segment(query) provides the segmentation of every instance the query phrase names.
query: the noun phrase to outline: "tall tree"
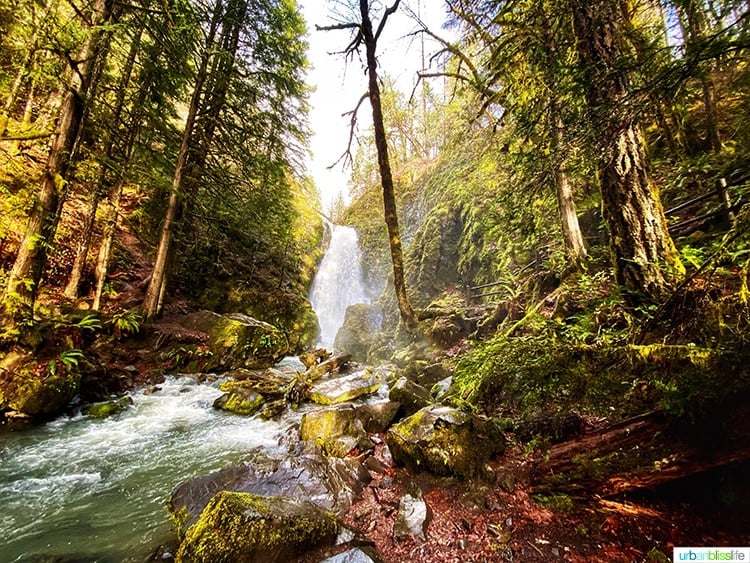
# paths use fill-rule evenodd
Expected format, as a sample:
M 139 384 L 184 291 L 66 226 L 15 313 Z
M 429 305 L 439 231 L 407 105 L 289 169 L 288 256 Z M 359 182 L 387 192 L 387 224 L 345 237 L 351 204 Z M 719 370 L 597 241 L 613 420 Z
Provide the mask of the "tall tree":
M 347 56 L 352 55 L 364 45 L 368 88 L 367 96 L 372 109 L 375 143 L 377 152 L 383 199 L 384 217 L 388 233 L 395 289 L 400 315 L 406 329 L 413 330 L 416 326 L 416 317 L 409 300 L 405 280 L 402 244 L 397 211 L 393 178 L 388 152 L 388 142 L 384 121 L 377 67 L 377 51 L 378 41 L 390 16 L 396 12 L 401 0 L 396 0 L 392 6 L 386 8 L 376 30 L 371 19 L 371 8 L 368 0 L 359 0 L 359 22 L 318 28 L 323 30 L 344 29 L 355 29 L 356 36 L 347 48 Z
M 61 108 L 57 128 L 42 177 L 37 201 L 32 210 L 25 233 L 3 295 L 3 321 L 6 328 L 12 331 L 22 322 L 33 321 L 33 309 L 48 251 L 56 232 L 62 203 L 65 199 L 74 148 L 82 127 L 90 86 L 105 45 L 108 31 L 106 26 L 112 15 L 112 2 L 108 0 L 96 0 L 92 9 L 91 26 L 83 46 L 75 60 L 71 60 L 73 73 Z
M 457 70 L 447 74 L 470 86 L 483 100 L 482 109 L 497 113 L 498 109 L 510 118 L 502 121 L 518 129 L 518 134 L 537 144 L 537 160 L 542 160 L 550 178 L 542 184 L 552 184 L 557 197 L 561 229 L 570 261 L 579 265 L 587 256 L 586 244 L 578 221 L 573 188 L 567 170 L 569 148 L 566 139 L 566 109 L 574 106 L 569 90 L 569 72 L 565 69 L 568 59 L 569 39 L 564 32 L 567 20 L 555 4 L 546 0 L 503 1 L 473 0 L 449 0 L 448 6 L 454 22 L 462 28 L 460 44 L 450 42 L 423 26 L 423 31 L 441 43 L 445 51 L 457 59 Z M 424 77 L 436 74 L 422 73 Z
M 190 180 L 197 181 L 199 170 L 190 168 L 193 166 L 191 151 L 197 150 L 196 154 L 201 154 L 206 148 L 196 147 L 196 124 L 203 99 L 210 95 L 209 72 L 213 56 L 230 56 L 234 59 L 234 53 L 219 53 L 221 36 L 223 36 L 222 25 L 227 25 L 231 28 L 231 22 L 225 20 L 224 6 L 221 1 L 217 0 L 213 6 L 213 13 L 197 73 L 183 133 L 167 208 L 161 227 L 156 257 L 143 305 L 145 320 L 154 320 L 161 312 L 167 284 L 169 260 L 172 252 L 173 232 L 186 186 Z M 222 108 L 218 106 L 215 111 L 220 112 Z M 236 24 L 243 25 L 241 21 Z
M 211 212 L 236 216 L 241 213 L 252 216 L 258 220 L 255 228 L 269 231 L 256 233 L 252 245 L 258 247 L 269 243 L 268 232 L 283 238 L 288 227 L 282 224 L 288 215 L 279 210 L 288 191 L 290 165 L 299 158 L 298 140 L 304 135 L 303 116 L 306 110 L 304 99 L 306 91 L 301 77 L 306 65 L 303 37 L 305 29 L 294 0 L 220 0 L 211 6 L 212 12 L 201 48 L 201 56 L 195 76 L 192 95 L 167 208 L 161 230 L 155 265 L 144 303 L 146 318 L 159 316 L 165 298 L 171 263 L 179 267 L 177 248 L 184 250 L 187 245 L 178 245 L 180 231 L 194 235 L 206 230 L 215 232 L 216 225 L 237 225 L 225 216 L 208 218 Z M 268 220 L 269 216 L 279 219 L 279 224 L 269 226 L 259 220 Z M 268 197 L 247 194 L 246 190 L 252 192 L 269 190 Z M 192 249 L 205 248 L 205 243 L 196 242 Z M 241 239 L 245 242 L 249 237 L 243 232 Z M 214 225 L 206 226 L 205 221 L 213 221 Z
M 598 171 L 604 217 L 610 232 L 610 246 L 618 282 L 631 292 L 631 300 L 636 303 L 640 295 L 656 299 L 661 298 L 684 270 L 668 230 L 658 191 L 651 177 L 641 127 L 631 99 L 626 67 L 623 63 L 625 52 L 620 24 L 622 15 L 615 0 L 596 0 L 581 2 L 571 0 L 570 7 L 572 11 L 579 55 L 583 69 L 583 84 L 593 131 L 599 152 Z

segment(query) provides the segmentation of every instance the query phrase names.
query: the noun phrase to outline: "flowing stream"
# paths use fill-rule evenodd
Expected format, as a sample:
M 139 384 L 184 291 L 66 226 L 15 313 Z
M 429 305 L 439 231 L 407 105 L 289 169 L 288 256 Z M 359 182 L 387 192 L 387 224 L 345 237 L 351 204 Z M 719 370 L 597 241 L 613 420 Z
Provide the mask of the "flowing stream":
M 279 438 L 290 424 L 290 420 L 276 422 L 232 415 L 213 409 L 212 403 L 221 393 L 215 384 L 196 384 L 192 378 L 169 378 L 151 395 L 141 391 L 131 394 L 134 403 L 128 411 L 105 420 L 93 420 L 83 416 L 61 418 L 45 425 L 19 431 L 0 432 L 0 562 L 62 561 L 91 562 L 142 562 L 169 536 L 170 526 L 165 504 L 170 491 L 179 483 L 224 467 L 260 449 L 272 454 L 280 451 Z
M 353 304 L 370 302 L 366 292 L 362 267 L 362 259 L 356 230 L 350 226 L 331 225 L 331 241 L 314 279 L 310 293 L 311 304 L 318 317 L 321 331 L 318 344 L 332 351 L 336 334 L 343 323 L 347 307 Z

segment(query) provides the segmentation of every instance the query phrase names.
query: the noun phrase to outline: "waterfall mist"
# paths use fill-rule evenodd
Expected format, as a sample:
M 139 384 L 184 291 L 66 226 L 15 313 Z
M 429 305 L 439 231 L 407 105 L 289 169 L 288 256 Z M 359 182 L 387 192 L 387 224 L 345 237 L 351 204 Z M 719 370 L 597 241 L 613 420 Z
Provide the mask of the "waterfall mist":
M 371 302 L 366 294 L 357 232 L 353 227 L 333 225 L 330 242 L 311 287 L 310 300 L 319 320 L 321 331 L 317 344 L 332 351 L 336 334 L 343 323 L 347 307 L 353 304 Z

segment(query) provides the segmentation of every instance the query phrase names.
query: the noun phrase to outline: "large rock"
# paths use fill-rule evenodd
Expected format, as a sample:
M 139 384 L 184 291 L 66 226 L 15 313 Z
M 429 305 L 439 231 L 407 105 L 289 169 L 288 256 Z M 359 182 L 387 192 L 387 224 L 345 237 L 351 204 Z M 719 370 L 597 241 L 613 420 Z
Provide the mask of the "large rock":
M 182 536 L 189 527 L 193 525 L 212 497 L 220 491 L 248 492 L 269 496 L 279 496 L 309 501 L 322 508 L 342 515 L 348 511 L 352 504 L 361 498 L 364 488 L 370 482 L 370 475 L 358 460 L 351 458 L 327 458 L 319 455 L 307 453 L 302 455 L 291 455 L 281 461 L 260 457 L 253 463 L 240 463 L 178 485 L 171 494 L 168 503 L 168 508 L 178 534 Z
M 368 354 L 375 335 L 381 330 L 383 319 L 383 313 L 381 308 L 375 305 L 361 304 L 354 304 L 347 308 L 343 325 L 339 330 L 334 341 L 334 348 L 338 351 L 350 354 L 354 360 L 363 363 L 368 361 Z
M 323 405 L 330 405 L 348 402 L 363 396 L 372 394 L 378 391 L 383 381 L 382 376 L 371 369 L 366 369 L 349 375 L 319 382 L 313 385 L 310 392 L 310 399 L 314 402 Z
M 400 404 L 403 410 L 406 415 L 411 415 L 432 403 L 432 398 L 429 390 L 410 380 L 405 377 L 400 377 L 389 391 L 389 399 Z
M 350 404 L 345 404 L 322 409 L 314 410 L 304 414 L 300 423 L 300 436 L 302 440 L 314 443 L 317 448 L 326 455 L 336 457 L 344 457 L 356 447 L 372 447 L 361 422 L 358 418 L 356 409 Z
M 385 436 L 394 460 L 415 471 L 426 470 L 439 475 L 452 475 L 469 478 L 479 474 L 488 460 L 494 455 L 502 452 L 505 446 L 505 441 L 502 435 L 492 423 L 481 420 L 460 410 L 440 405 L 434 405 L 422 409 L 413 415 L 392 426 Z
M 257 369 L 268 368 L 290 351 L 286 335 L 272 325 L 240 313 L 221 315 L 208 311 L 200 311 L 186 316 L 179 321 L 180 326 L 209 334 L 208 345 L 211 354 L 203 368 L 204 371 L 224 371 L 235 368 Z
M 65 362 L 58 358 L 45 362 L 38 361 L 34 355 L 11 351 L 0 360 L 0 410 L 13 410 L 30 416 L 46 416 L 58 414 L 67 406 L 79 390 L 81 377 L 78 367 L 78 357 Z
M 281 497 L 270 497 L 247 493 L 221 491 L 213 497 L 202 513 L 199 519 L 188 531 L 177 552 L 176 561 L 215 563 L 221 562 L 246 563 L 267 563 L 286 562 L 295 556 L 318 546 L 334 542 L 340 526 L 335 515 L 310 503 Z

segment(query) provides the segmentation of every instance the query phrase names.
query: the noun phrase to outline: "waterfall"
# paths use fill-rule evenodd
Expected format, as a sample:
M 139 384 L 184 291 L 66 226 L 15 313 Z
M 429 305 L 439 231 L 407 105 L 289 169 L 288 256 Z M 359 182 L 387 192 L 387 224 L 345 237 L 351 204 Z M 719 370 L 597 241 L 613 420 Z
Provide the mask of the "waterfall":
M 318 317 L 321 331 L 318 341 L 318 345 L 332 350 L 336 334 L 343 323 L 347 307 L 353 304 L 370 302 L 366 294 L 361 262 L 361 256 L 356 229 L 347 226 L 332 225 L 331 240 L 313 282 L 310 294 L 310 301 Z

